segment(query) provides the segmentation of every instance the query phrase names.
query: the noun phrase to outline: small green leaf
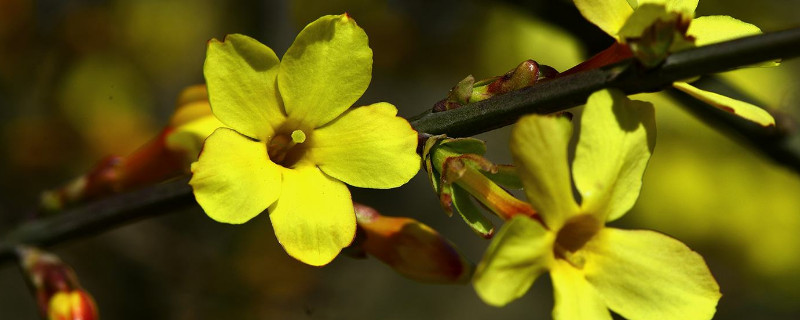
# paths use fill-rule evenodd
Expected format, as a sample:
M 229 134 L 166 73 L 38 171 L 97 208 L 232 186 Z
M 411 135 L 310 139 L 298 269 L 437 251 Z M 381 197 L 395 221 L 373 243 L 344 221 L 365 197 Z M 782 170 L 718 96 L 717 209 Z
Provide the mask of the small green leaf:
M 483 172 L 483 174 L 496 183 L 504 187 L 512 189 L 522 189 L 523 187 L 522 183 L 515 167 L 511 165 L 497 165 L 493 168 L 497 171 L 491 172 Z
M 492 223 L 487 219 L 476 205 L 472 201 L 470 194 L 458 186 L 452 186 L 452 200 L 455 207 L 463 219 L 472 229 L 474 231 L 484 238 L 491 238 L 494 233 L 494 228 Z
M 486 147 L 484 142 L 480 140 L 472 138 L 450 138 L 442 141 L 441 146 L 445 146 L 454 153 L 461 154 L 475 154 L 482 155 L 486 153 Z

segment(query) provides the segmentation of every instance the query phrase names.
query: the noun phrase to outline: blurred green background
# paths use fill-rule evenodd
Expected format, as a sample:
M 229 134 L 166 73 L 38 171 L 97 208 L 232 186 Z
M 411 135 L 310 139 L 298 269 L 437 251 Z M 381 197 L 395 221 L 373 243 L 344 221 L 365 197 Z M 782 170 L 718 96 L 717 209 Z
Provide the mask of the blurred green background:
M 374 78 L 360 105 L 384 100 L 397 105 L 402 116 L 411 116 L 433 106 L 457 82 L 470 73 L 480 78 L 501 74 L 529 57 L 562 71 L 611 43 L 611 39 L 582 19 L 569 1 L 370 1 L 366 0 L 324 1 L 97 0 L 61 1 L 0 0 L 0 232 L 5 232 L 30 216 L 39 193 L 86 171 L 105 154 L 127 154 L 156 134 L 172 111 L 177 94 L 183 87 L 201 82 L 206 40 L 230 33 L 243 33 L 257 38 L 281 55 L 304 25 L 322 15 L 349 12 L 368 33 L 374 53 Z M 266 214 L 240 226 L 216 224 L 196 207 L 55 246 L 52 250 L 74 266 L 85 288 L 95 296 L 104 319 L 549 319 L 553 298 L 548 278 L 542 277 L 525 297 L 502 309 L 485 306 L 468 285 L 432 285 L 408 281 L 374 259 L 357 260 L 342 256 L 325 268 L 308 267 L 288 257 L 274 239 Z M 718 319 L 794 319 L 800 316 L 800 178 L 699 122 L 662 95 L 640 95 L 657 103 L 658 143 L 646 175 L 642 195 L 635 209 L 612 226 L 658 230 L 681 240 L 703 254 L 724 292 L 717 315 Z M 458 218 L 447 218 L 440 209 L 422 173 L 409 184 L 391 191 L 353 190 L 355 200 L 377 207 L 383 214 L 411 216 L 439 230 L 457 244 L 470 261 L 477 262 L 488 243 L 474 235 Z M 800 61 L 786 61 L 780 68 L 741 70 L 722 78 L 768 109 L 798 118 Z M 697 15 L 728 14 L 771 31 L 799 26 L 798 0 L 701 0 Z M 37 309 L 15 267 L 0 266 L 0 319 L 35 319 Z M 510 164 L 507 128 L 479 136 L 489 142 L 490 160 Z

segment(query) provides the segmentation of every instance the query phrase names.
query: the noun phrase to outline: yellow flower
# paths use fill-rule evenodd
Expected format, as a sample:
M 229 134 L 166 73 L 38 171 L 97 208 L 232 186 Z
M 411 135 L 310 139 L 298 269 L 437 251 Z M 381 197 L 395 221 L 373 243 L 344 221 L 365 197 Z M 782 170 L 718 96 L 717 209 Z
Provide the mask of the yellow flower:
M 367 89 L 371 76 L 372 52 L 368 45 L 366 35 L 350 16 L 324 16 L 305 27 L 280 61 L 272 50 L 252 38 L 238 34 L 228 35 L 223 42 L 213 39 L 209 43 L 204 69 L 212 112 L 228 128 L 219 128 L 206 140 L 198 161 L 193 164 L 191 184 L 196 198 L 209 217 L 220 222 L 242 224 L 267 209 L 277 238 L 289 255 L 310 265 L 325 265 L 353 240 L 356 227 L 354 210 L 347 184 L 365 188 L 394 188 L 406 183 L 419 170 L 420 160 L 416 152 L 417 134 L 405 120 L 396 116 L 396 107 L 384 102 L 347 110 Z
M 630 42 L 632 38 L 644 37 L 643 32 L 649 28 L 653 33 L 654 24 L 659 22 L 663 23 L 670 19 L 677 19 L 674 31 L 681 33 L 672 38 L 673 30 L 662 28 L 661 32 L 665 47 L 660 49 L 671 52 L 686 48 L 684 36 L 693 41 L 696 47 L 762 33 L 757 26 L 741 21 L 729 16 L 706 16 L 694 18 L 694 12 L 698 4 L 697 0 L 575 0 L 573 1 L 585 18 L 622 43 Z M 771 126 L 775 124 L 773 117 L 763 109 L 757 106 L 694 87 L 685 82 L 675 82 L 673 86 L 699 100 L 764 126 Z M 777 66 L 777 62 L 769 61 L 756 66 Z
M 720 296 L 719 288 L 701 256 L 676 240 L 656 232 L 640 230 L 623 230 L 605 227 L 605 223 L 619 218 L 634 205 L 641 187 L 641 179 L 655 142 L 654 112 L 651 104 L 627 99 L 623 93 L 615 90 L 604 90 L 595 93 L 589 98 L 581 120 L 580 135 L 575 152 L 571 180 L 568 159 L 568 147 L 572 131 L 572 123 L 564 117 L 533 115 L 522 118 L 513 130 L 511 148 L 529 201 L 539 212 L 544 224 L 519 214 L 503 226 L 489 247 L 474 276 L 474 287 L 481 298 L 491 305 L 502 306 L 523 295 L 539 275 L 549 270 L 555 293 L 554 319 L 611 319 L 608 308 L 628 319 L 711 319 Z M 581 198 L 580 205 L 574 200 L 572 180 Z

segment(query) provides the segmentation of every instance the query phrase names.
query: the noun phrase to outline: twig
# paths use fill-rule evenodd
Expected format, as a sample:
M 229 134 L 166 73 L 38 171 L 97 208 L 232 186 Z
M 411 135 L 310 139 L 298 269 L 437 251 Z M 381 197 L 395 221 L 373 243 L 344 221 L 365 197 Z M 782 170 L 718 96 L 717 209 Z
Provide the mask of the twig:
M 512 124 L 522 115 L 530 113 L 539 113 L 544 114 L 560 111 L 583 104 L 591 93 L 603 88 L 617 87 L 629 94 L 660 91 L 669 87 L 673 82 L 701 75 L 726 71 L 739 67 L 776 59 L 787 59 L 800 55 L 800 27 L 789 30 L 759 35 L 692 49 L 672 54 L 660 67 L 649 70 L 645 70 L 633 61 L 628 60 L 600 69 L 590 70 L 540 83 L 536 85 L 445 112 L 433 113 L 427 112 L 408 119 L 418 131 L 433 134 L 447 133 L 452 136 L 469 136 Z
M 626 61 L 600 69 L 587 71 L 543 82 L 534 86 L 445 112 L 435 113 L 427 112 L 408 120 L 418 131 L 433 134 L 446 133 L 452 136 L 470 136 L 514 123 L 521 115 L 529 113 L 552 113 L 583 104 L 591 93 L 599 89 L 611 87 L 618 88 L 629 94 L 664 90 L 674 81 L 706 74 L 725 71 L 738 67 L 780 58 L 787 59 L 800 55 L 800 28 L 765 34 L 689 50 L 673 54 L 659 67 L 645 71 L 633 61 Z M 35 220 L 22 225 L 9 234 L 0 244 L 0 264 L 11 260 L 14 256 L 14 245 L 21 244 L 43 246 L 109 229 L 121 224 L 168 212 L 195 204 L 191 191 L 185 178 L 96 201 L 73 209 L 66 210 L 55 216 Z M 745 135 L 756 134 L 750 131 L 743 131 Z

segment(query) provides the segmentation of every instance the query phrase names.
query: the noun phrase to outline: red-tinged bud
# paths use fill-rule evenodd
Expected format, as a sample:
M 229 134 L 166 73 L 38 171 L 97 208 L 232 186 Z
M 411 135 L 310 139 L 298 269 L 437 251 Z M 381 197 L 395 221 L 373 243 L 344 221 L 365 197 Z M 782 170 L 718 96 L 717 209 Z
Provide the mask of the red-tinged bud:
M 213 115 L 208 102 L 207 92 L 204 84 L 187 88 L 179 95 L 177 107 L 168 126 L 163 129 L 159 135 L 126 157 L 110 156 L 99 163 L 88 173 L 57 189 L 46 191 L 41 195 L 41 208 L 50 212 L 60 210 L 70 205 L 161 182 L 188 172 L 189 165 L 196 159 L 205 138 L 222 125 Z
M 482 81 L 475 85 L 471 102 L 475 102 L 487 99 L 493 96 L 504 94 L 509 92 L 515 90 L 534 85 L 539 79 L 539 65 L 533 60 L 526 60 L 519 64 L 516 68 L 509 70 L 506 74 L 492 79 L 490 82 Z
M 96 305 L 93 299 L 89 294 L 79 289 L 68 292 L 64 291 L 56 293 L 50 300 L 48 318 L 50 320 L 95 320 L 99 319 Z
M 469 103 L 473 90 L 473 86 L 475 82 L 475 78 L 471 75 L 469 75 L 453 87 L 448 93 L 448 97 L 438 102 L 434 105 L 433 112 L 438 112 L 450 110 L 458 108 Z
M 476 82 L 473 76 L 469 75 L 450 90 L 446 98 L 436 103 L 433 108 L 433 112 L 440 112 L 458 108 L 464 105 L 480 101 L 526 87 L 532 86 L 543 79 L 552 78 L 558 75 L 557 71 L 551 67 L 539 64 L 533 60 L 526 60 L 503 75 L 484 79 Z
M 457 250 L 454 245 L 430 227 L 411 218 L 382 216 L 373 208 L 360 204 L 354 203 L 358 226 L 363 232 L 363 237 L 358 245 L 369 255 L 373 256 L 390 266 L 399 273 L 409 278 L 419 281 L 441 283 L 455 283 L 468 281 L 472 271 L 472 266 Z
M 75 320 L 98 319 L 96 306 L 91 296 L 82 289 L 72 268 L 63 262 L 56 255 L 30 247 L 18 247 L 17 252 L 21 267 L 34 294 L 42 316 L 51 319 Z

